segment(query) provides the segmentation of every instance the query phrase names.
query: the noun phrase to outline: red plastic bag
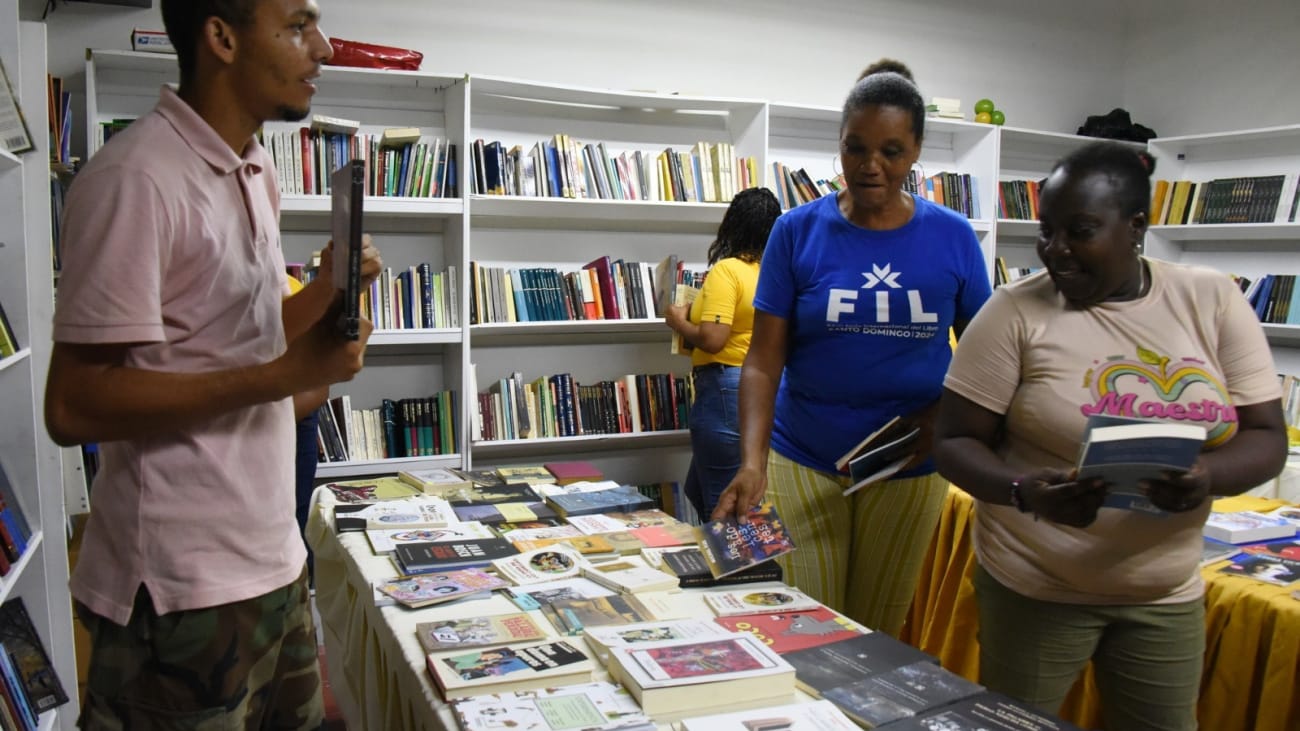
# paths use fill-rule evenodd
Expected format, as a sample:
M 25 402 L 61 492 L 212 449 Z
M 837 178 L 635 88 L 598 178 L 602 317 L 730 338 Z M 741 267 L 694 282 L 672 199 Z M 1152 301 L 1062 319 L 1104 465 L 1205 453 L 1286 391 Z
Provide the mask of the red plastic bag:
M 411 50 L 347 40 L 331 37 L 330 42 L 334 53 L 327 65 L 415 71 L 419 69 L 423 56 L 420 52 Z

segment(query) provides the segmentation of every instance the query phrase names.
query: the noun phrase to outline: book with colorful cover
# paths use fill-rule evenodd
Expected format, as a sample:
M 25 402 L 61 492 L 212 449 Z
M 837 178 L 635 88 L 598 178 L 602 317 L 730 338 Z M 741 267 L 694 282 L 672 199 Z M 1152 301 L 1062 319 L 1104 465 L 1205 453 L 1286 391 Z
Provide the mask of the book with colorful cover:
M 1278 539 L 1290 538 L 1296 535 L 1297 527 L 1281 517 L 1272 517 L 1250 511 L 1238 512 L 1211 512 L 1203 527 L 1203 535 L 1212 539 L 1228 543 L 1239 544 Z
M 709 587 L 769 581 L 783 581 L 783 570 L 778 562 L 764 562 L 735 573 L 722 577 L 715 577 L 697 544 L 696 546 L 678 547 L 667 549 L 643 549 L 642 555 L 647 557 L 655 555 L 653 551 L 663 551 L 661 555 L 664 567 L 679 578 L 680 586 L 684 588 L 697 587 Z
M 28 613 L 21 597 L 13 597 L 0 606 L 0 644 L 11 657 L 17 677 L 34 711 L 38 715 L 50 709 L 66 703 L 69 699 L 56 673 L 55 669 Z
M 529 642 L 546 639 L 549 635 L 527 612 L 516 612 L 507 614 L 469 617 L 423 622 L 416 624 L 417 637 L 426 653 L 431 653 L 478 647 Z
M 704 602 L 720 617 L 770 613 L 779 610 L 789 612 L 814 610 L 823 606 L 820 602 L 798 590 L 784 587 L 760 587 L 708 592 L 703 595 Z
M 446 700 L 471 697 L 485 693 L 517 692 L 539 688 L 590 682 L 594 664 L 581 650 L 563 641 L 525 646 L 509 645 L 463 653 L 430 655 L 426 660 L 430 672 Z
M 581 569 L 587 562 L 577 551 L 560 545 L 541 548 L 492 561 L 492 569 L 500 576 L 517 585 L 523 585 L 574 578 L 581 575 Z
M 399 498 L 370 503 L 340 503 L 334 505 L 335 530 L 339 533 L 375 529 L 395 529 L 438 528 L 460 523 L 460 518 L 455 514 L 446 500 L 431 495 L 416 495 L 405 498 Z
M 366 534 L 376 554 L 391 553 L 398 544 L 430 543 L 491 538 L 496 537 L 492 529 L 478 522 L 461 522 L 438 528 L 408 528 L 366 529 Z
M 516 554 L 518 550 L 509 542 L 498 537 L 491 538 L 429 543 L 398 544 L 393 553 L 394 560 L 404 574 L 419 574 L 465 568 L 482 568 L 490 565 L 493 560 Z
M 795 546 L 785 526 L 771 503 L 762 503 L 747 514 L 747 522 L 741 523 L 733 516 L 707 523 L 700 531 L 699 546 L 715 577 L 726 576 L 793 551 Z
M 406 483 L 396 477 L 382 477 L 373 479 L 332 482 L 325 485 L 338 503 L 363 503 L 411 497 L 422 494 L 421 489 Z
M 604 476 L 600 469 L 585 461 L 562 461 L 544 463 L 543 467 L 551 474 L 553 482 L 558 485 L 568 485 L 573 483 L 586 481 L 595 482 L 603 480 Z
M 415 608 L 439 604 L 472 596 L 484 596 L 493 590 L 509 585 L 506 581 L 477 569 L 460 570 L 413 576 L 399 577 L 377 584 L 376 589 L 407 607 Z
M 1266 553 L 1244 552 L 1232 558 L 1231 562 L 1219 569 L 1218 573 L 1238 576 L 1266 583 L 1283 586 L 1289 585 L 1300 579 L 1300 561 Z
M 612 544 L 601 535 L 579 535 L 570 537 L 548 538 L 532 540 L 518 540 L 512 541 L 521 552 L 529 551 L 554 545 L 563 545 L 576 551 L 586 558 L 611 558 L 619 555 Z
M 973 696 L 983 691 L 983 687 L 928 661 L 919 661 L 864 678 L 848 685 L 827 689 L 822 695 L 865 728 L 874 728 Z
M 793 701 L 794 679 L 793 668 L 751 635 L 732 635 L 725 637 L 649 643 L 610 648 L 610 663 L 612 671 L 652 717 L 681 716 L 721 706 L 788 703 Z
M 684 719 L 680 723 L 681 731 L 858 731 L 858 727 L 829 701 L 821 700 L 811 702 L 780 705 L 735 712 L 700 716 Z
M 714 622 L 732 631 L 752 633 L 778 654 L 783 654 L 853 638 L 865 633 L 865 630 L 851 620 L 826 607 L 819 607 L 811 610 L 764 614 L 753 614 L 729 617 L 715 617 Z
M 497 475 L 507 483 L 546 484 L 553 483 L 555 478 L 543 465 L 525 465 L 521 466 L 500 467 L 496 469 Z
M 636 701 L 625 689 L 607 682 L 594 682 L 511 693 L 490 694 L 458 701 L 453 708 L 461 729 L 468 731 L 507 729 L 511 731 L 654 731 L 658 727 L 642 711 Z
M 526 611 L 537 610 L 553 601 L 590 598 L 613 595 L 615 592 L 584 577 L 515 587 L 508 587 L 503 590 L 520 609 Z
M 582 515 L 605 514 L 612 512 L 628 512 L 649 508 L 654 504 L 653 500 L 633 487 L 622 486 L 616 488 L 548 495 L 545 500 L 556 512 L 565 517 Z
M 580 635 L 588 628 L 636 623 L 650 621 L 657 618 L 638 598 L 628 595 L 613 594 L 589 599 L 556 599 L 543 606 L 542 611 L 561 633 L 568 635 Z

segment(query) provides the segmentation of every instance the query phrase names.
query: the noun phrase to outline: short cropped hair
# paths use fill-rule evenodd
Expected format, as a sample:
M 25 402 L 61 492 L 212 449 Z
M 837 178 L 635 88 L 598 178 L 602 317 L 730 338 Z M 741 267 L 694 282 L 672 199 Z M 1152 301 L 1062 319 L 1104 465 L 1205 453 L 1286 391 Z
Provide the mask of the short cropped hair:
M 1117 202 L 1124 216 L 1131 216 L 1141 213 L 1150 216 L 1151 186 L 1150 178 L 1155 166 L 1155 158 L 1144 150 L 1140 150 L 1112 141 L 1100 141 L 1088 144 L 1075 150 L 1057 162 L 1052 169 L 1053 173 L 1063 169 L 1070 177 L 1079 178 L 1095 173 L 1105 175 L 1114 186 Z
M 903 63 L 894 59 L 883 58 L 865 68 L 844 103 L 841 121 L 841 132 L 850 116 L 868 106 L 892 106 L 909 112 L 912 118 L 912 129 L 915 140 L 918 144 L 924 139 L 925 106 L 910 69 Z
M 255 9 L 259 0 L 161 0 L 161 12 L 165 29 L 177 54 L 182 83 L 192 79 L 196 69 L 197 59 L 197 50 L 204 25 L 209 18 L 216 17 L 237 28 L 246 28 L 254 22 Z

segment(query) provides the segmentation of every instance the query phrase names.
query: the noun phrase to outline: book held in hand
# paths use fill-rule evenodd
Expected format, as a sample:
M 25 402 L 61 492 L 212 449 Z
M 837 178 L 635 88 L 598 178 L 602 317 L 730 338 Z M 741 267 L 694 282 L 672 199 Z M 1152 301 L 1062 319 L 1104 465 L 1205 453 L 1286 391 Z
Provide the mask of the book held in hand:
M 508 728 L 512 731 L 653 731 L 658 727 L 644 713 L 626 690 L 607 682 L 594 682 L 510 693 L 491 694 L 458 701 L 453 709 L 462 730 L 471 731 Z
M 470 697 L 484 693 L 517 692 L 539 688 L 589 682 L 595 665 L 583 652 L 567 642 L 558 641 L 536 645 L 510 645 L 461 653 L 430 655 L 427 659 L 428 668 L 446 700 Z
M 331 174 L 333 257 L 333 286 L 342 294 L 336 327 L 340 336 L 351 341 L 360 338 L 361 260 L 362 256 L 363 208 L 366 167 L 364 160 L 354 159 L 345 163 Z
M 784 524 L 771 503 L 763 503 L 747 513 L 748 522 L 742 523 L 732 516 L 705 524 L 700 531 L 699 546 L 715 578 L 729 575 L 793 551 L 795 547 Z
M 1084 442 L 1077 466 L 1077 480 L 1100 477 L 1107 483 L 1107 495 L 1102 506 L 1158 514 L 1165 512 L 1153 505 L 1139 483 L 1143 480 L 1162 477 L 1165 471 L 1184 472 L 1193 466 L 1205 441 L 1205 428 L 1194 424 L 1153 421 L 1103 415 L 1089 416 Z
M 901 470 L 915 455 L 920 435 L 920 427 L 902 421 L 901 417 L 895 416 L 848 451 L 836 461 L 836 468 L 841 472 L 849 474 L 853 482 L 842 494 L 849 495 L 864 487 L 887 479 Z

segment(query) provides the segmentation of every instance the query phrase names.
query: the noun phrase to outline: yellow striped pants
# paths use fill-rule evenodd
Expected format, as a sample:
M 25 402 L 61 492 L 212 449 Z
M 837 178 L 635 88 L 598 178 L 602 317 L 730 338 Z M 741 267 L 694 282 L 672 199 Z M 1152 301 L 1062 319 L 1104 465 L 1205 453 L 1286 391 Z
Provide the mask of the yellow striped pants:
M 813 470 L 769 450 L 766 499 L 772 501 L 795 543 L 796 550 L 778 559 L 788 583 L 865 626 L 897 636 L 901 630 L 912 601 L 927 550 L 947 492 L 948 482 L 937 474 L 893 480 L 861 489 L 846 498 L 841 493 L 850 483 L 847 477 Z

